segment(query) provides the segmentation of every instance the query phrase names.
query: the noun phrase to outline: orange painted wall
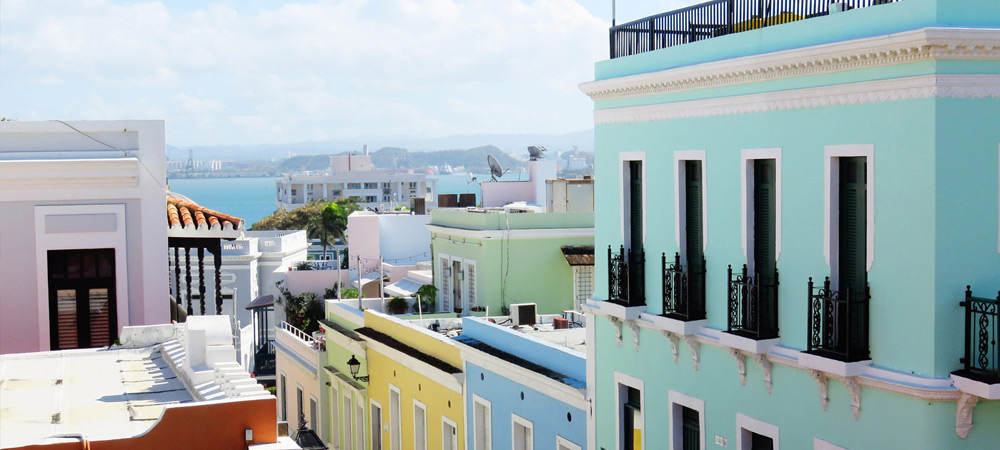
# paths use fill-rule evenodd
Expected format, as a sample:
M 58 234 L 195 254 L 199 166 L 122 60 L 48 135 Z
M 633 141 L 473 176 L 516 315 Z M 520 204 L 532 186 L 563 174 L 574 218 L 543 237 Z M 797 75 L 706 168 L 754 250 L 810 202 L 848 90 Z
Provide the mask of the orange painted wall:
M 196 449 L 246 449 L 244 429 L 252 429 L 254 440 L 251 444 L 274 443 L 277 439 L 276 398 L 270 397 L 261 399 L 214 402 L 204 402 L 168 407 L 156 425 L 145 434 L 130 438 L 82 443 L 64 443 L 48 445 L 31 445 L 10 450 L 130 450 L 134 449 L 155 450 Z

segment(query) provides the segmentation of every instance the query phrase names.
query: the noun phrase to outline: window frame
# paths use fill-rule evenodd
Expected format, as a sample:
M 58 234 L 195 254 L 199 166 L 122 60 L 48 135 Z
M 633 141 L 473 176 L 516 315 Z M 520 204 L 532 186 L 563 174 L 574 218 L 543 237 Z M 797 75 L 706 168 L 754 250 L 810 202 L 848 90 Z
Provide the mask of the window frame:
M 419 409 L 423 412 L 424 424 L 422 449 L 425 450 L 429 449 L 428 438 L 428 421 L 427 408 L 425 404 L 414 397 L 413 402 L 413 415 L 414 435 L 414 439 L 416 439 L 417 433 L 417 420 L 416 422 L 417 410 Z
M 741 413 L 737 413 L 736 422 L 736 428 L 737 450 L 751 450 L 752 442 L 751 433 L 765 436 L 772 439 L 774 445 L 773 450 L 780 450 L 779 432 L 780 430 L 778 426 L 747 416 Z
M 369 399 L 369 417 L 370 431 L 372 435 L 371 444 L 372 442 L 372 450 L 384 450 L 384 440 L 382 434 L 382 423 L 384 420 L 382 404 L 373 399 Z M 374 414 L 375 409 L 379 411 L 378 418 L 378 426 L 375 428 L 374 418 Z M 375 433 L 378 433 L 378 446 L 376 447 Z
M 677 450 L 683 449 L 683 416 L 679 414 L 682 410 L 681 407 L 685 407 L 698 412 L 699 420 L 700 448 L 706 449 L 705 424 L 705 410 L 704 401 L 695 397 L 671 390 L 668 393 L 668 399 L 670 419 L 670 450 Z
M 287 423 L 287 376 L 283 371 L 279 371 L 279 382 L 280 384 L 279 389 L 280 397 L 281 415 L 281 419 Z
M 452 444 L 452 448 L 456 450 L 458 449 L 458 436 L 457 432 L 458 430 L 457 423 L 446 416 L 442 415 L 441 418 L 442 448 L 444 447 L 444 443 L 446 440 L 450 440 Z M 446 425 L 451 427 L 455 432 L 450 436 L 446 435 L 445 430 Z
M 476 394 L 472 395 L 473 406 L 472 424 L 473 438 L 472 443 L 473 450 L 492 450 L 492 402 L 483 398 Z M 477 424 L 476 411 L 477 404 L 485 407 L 486 415 L 484 422 L 485 428 L 484 433 L 486 437 L 483 441 L 485 445 L 482 449 L 477 444 L 477 440 L 479 436 L 479 431 L 475 429 Z
M 620 215 L 619 222 L 621 240 L 628 249 L 632 243 L 627 239 L 630 234 L 630 212 L 627 205 L 630 203 L 630 176 L 629 163 L 635 161 L 640 162 L 642 167 L 642 233 L 642 240 L 645 244 L 648 228 L 647 222 L 648 220 L 648 198 L 647 194 L 648 182 L 647 172 L 648 166 L 645 151 L 619 152 L 619 210 Z
M 517 427 L 520 426 L 527 430 L 530 434 L 530 439 L 527 440 L 526 447 L 522 450 L 534 450 L 534 443 L 535 435 L 533 422 L 525 418 L 514 413 L 511 413 L 511 437 L 512 449 L 515 449 L 515 439 Z
M 831 278 L 835 283 L 839 283 L 839 162 L 839 158 L 854 157 L 866 157 L 866 270 L 870 272 L 875 255 L 875 146 L 871 144 L 859 144 L 857 145 L 829 145 L 824 147 L 824 255 L 830 268 Z
M 402 450 L 402 435 L 403 429 L 402 424 L 403 420 L 402 415 L 402 397 L 400 388 L 389 382 L 389 428 L 390 450 Z M 398 399 L 396 408 L 393 408 L 392 396 L 394 392 Z M 393 429 L 394 425 L 397 429 L 397 439 L 394 439 L 393 434 Z M 394 412 L 398 414 L 398 420 L 393 420 L 394 416 Z
M 581 446 L 575 443 L 560 435 L 556 435 L 556 450 L 562 450 L 563 447 L 569 450 L 582 450 Z
M 782 157 L 782 148 L 774 148 L 743 149 L 741 155 L 741 198 L 742 240 L 744 256 L 748 262 L 748 266 L 752 271 L 753 259 L 754 222 L 752 218 L 754 207 L 754 160 L 775 159 L 775 251 L 774 260 L 779 261 L 782 245 Z
M 624 441 L 624 422 L 625 404 L 627 397 L 623 399 L 622 396 L 623 388 L 627 389 L 630 387 L 639 391 L 640 399 L 640 416 L 642 423 L 640 427 L 641 433 L 641 437 L 640 448 L 646 449 L 645 417 L 646 407 L 645 398 L 644 381 L 626 374 L 615 371 L 613 380 L 614 384 L 615 402 L 617 410 L 615 423 L 616 431 L 616 448 L 622 448 Z
M 848 449 L 833 444 L 819 438 L 814 438 L 813 443 L 813 450 L 848 450 Z
M 686 237 L 686 210 L 684 201 L 686 194 L 683 189 L 685 185 L 685 171 L 684 162 L 689 161 L 701 161 L 702 209 L 702 252 L 707 252 L 709 231 L 708 209 L 708 198 L 707 155 L 705 150 L 684 150 L 674 152 L 674 210 L 675 232 L 675 243 L 681 254 L 682 260 L 686 262 L 686 248 L 684 244 Z

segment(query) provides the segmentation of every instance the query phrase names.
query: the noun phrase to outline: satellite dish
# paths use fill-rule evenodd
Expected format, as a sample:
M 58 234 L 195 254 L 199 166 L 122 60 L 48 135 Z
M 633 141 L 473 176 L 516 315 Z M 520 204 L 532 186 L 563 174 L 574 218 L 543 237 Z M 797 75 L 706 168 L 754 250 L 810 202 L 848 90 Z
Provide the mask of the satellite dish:
M 530 156 L 530 160 L 533 161 L 544 158 L 544 152 L 548 150 L 542 146 L 527 146 Z
M 502 177 L 510 169 L 508 168 L 506 169 L 502 168 L 500 164 L 496 158 L 492 155 L 488 155 L 488 158 L 487 158 L 491 173 L 492 181 L 498 181 L 498 178 Z

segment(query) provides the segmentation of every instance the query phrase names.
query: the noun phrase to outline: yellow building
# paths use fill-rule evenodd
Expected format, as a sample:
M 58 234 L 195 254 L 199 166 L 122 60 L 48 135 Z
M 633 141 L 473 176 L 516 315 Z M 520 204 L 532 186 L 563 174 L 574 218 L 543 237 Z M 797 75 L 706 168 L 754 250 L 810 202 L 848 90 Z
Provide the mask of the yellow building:
M 430 449 L 463 450 L 465 446 L 463 404 L 462 397 L 464 378 L 460 351 L 451 340 L 440 334 L 418 326 L 415 322 L 405 321 L 366 309 L 364 316 L 365 327 L 356 330 L 367 341 L 368 389 L 371 430 L 371 448 L 389 450 L 426 450 Z

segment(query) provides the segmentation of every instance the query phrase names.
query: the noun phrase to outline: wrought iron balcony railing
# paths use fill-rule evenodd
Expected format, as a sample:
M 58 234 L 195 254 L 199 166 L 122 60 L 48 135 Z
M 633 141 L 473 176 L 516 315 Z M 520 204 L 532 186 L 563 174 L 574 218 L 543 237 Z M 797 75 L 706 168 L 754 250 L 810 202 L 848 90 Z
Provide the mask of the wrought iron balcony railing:
M 621 245 L 619 252 L 612 252 L 612 246 L 608 246 L 608 266 L 609 300 L 627 306 L 640 306 L 645 305 L 644 285 L 644 252 L 640 249 L 635 252 L 631 249 L 627 250 Z
M 632 55 L 696 41 L 821 16 L 828 15 L 833 7 L 847 10 L 897 2 L 903 0 L 712 0 L 703 3 L 610 27 L 610 58 Z
M 997 342 L 1000 338 L 1000 291 L 995 299 L 973 297 L 971 287 L 967 286 L 964 301 L 959 304 L 965 309 L 964 357 L 960 360 L 963 365 L 963 369 L 955 372 L 956 375 L 990 384 L 1000 384 L 1000 347 Z
M 765 284 L 761 282 L 761 276 L 748 276 L 748 266 L 744 264 L 741 272 L 734 275 L 731 264 L 728 268 L 728 332 L 756 340 L 778 338 L 778 320 L 777 297 L 778 274 L 775 270 L 773 283 Z
M 256 349 L 254 357 L 254 374 L 258 377 L 275 376 L 275 351 L 273 341 L 268 340 Z
M 705 284 L 705 261 L 703 257 L 700 271 L 687 271 L 680 261 L 680 254 L 676 252 L 673 263 L 668 263 L 664 252 L 661 256 L 663 275 L 663 315 L 669 317 L 684 321 L 702 320 L 706 317 L 704 288 Z
M 867 282 L 862 292 L 852 292 L 849 288 L 842 290 L 832 290 L 829 277 L 825 278 L 821 287 L 815 287 L 811 276 L 808 283 L 809 294 L 808 323 L 808 347 L 809 353 L 846 362 L 855 362 L 869 359 L 869 313 L 870 291 Z

